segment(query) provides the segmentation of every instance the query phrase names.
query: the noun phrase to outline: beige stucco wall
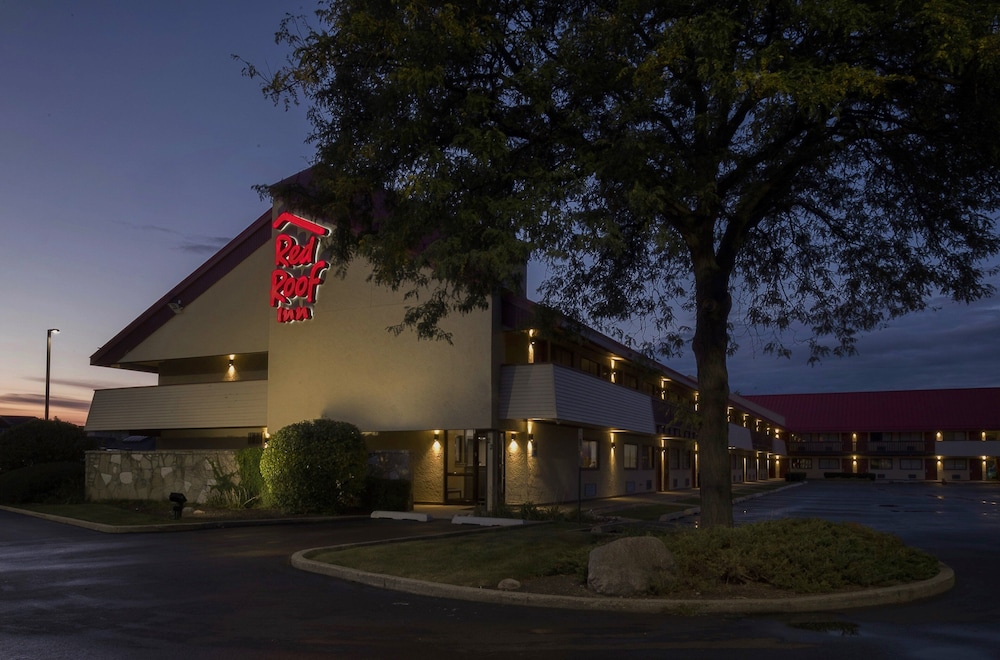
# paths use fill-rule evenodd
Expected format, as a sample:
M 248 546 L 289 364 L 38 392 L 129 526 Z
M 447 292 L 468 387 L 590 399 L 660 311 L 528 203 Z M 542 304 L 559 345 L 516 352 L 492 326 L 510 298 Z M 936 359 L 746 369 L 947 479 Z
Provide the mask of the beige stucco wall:
M 181 301 L 184 310 L 172 318 L 138 346 L 122 358 L 122 363 L 230 354 L 262 352 L 268 349 L 268 321 L 270 314 L 268 303 L 269 276 L 273 247 L 268 243 L 238 265 L 213 286 L 193 301 Z
M 386 450 L 407 450 L 410 455 L 410 465 L 412 484 L 413 501 L 419 503 L 438 503 L 444 501 L 444 456 L 443 439 L 435 447 L 433 431 L 413 433 L 403 433 L 383 432 L 365 435 L 366 445 L 369 451 Z
M 539 504 L 576 501 L 578 489 L 578 470 L 579 454 L 578 429 L 569 426 L 534 422 L 531 427 L 536 453 L 535 457 L 530 455 L 526 436 L 519 432 L 516 446 L 511 446 L 509 435 L 505 445 L 506 498 L 508 503 L 517 504 L 528 502 Z M 600 478 L 599 470 L 584 470 L 580 474 L 586 481 Z
M 269 325 L 269 359 L 268 424 L 271 431 L 301 420 L 325 417 L 353 423 L 364 431 L 428 430 L 446 428 L 488 428 L 492 426 L 494 379 L 493 309 L 448 317 L 443 326 L 453 334 L 453 342 L 420 340 L 408 329 L 398 336 L 386 329 L 401 322 L 408 302 L 401 295 L 366 281 L 369 271 L 367 264 L 354 264 L 342 280 L 331 273 L 319 289 L 312 320 L 281 324 L 272 313 Z

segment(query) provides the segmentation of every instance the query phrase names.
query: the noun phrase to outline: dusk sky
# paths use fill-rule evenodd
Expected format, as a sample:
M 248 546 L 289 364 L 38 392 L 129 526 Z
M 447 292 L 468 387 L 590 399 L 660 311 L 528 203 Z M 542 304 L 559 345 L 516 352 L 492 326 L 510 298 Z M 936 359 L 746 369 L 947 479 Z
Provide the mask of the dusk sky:
M 0 84 L 0 198 L 4 209 L 0 247 L 0 356 L 0 415 L 43 415 L 46 329 L 59 328 L 52 347 L 51 416 L 83 424 L 95 388 L 153 385 L 154 376 L 90 366 L 88 357 L 267 209 L 251 186 L 276 181 L 308 166 L 313 149 L 304 142 L 309 128 L 301 108 L 286 112 L 263 97 L 257 84 L 241 76 L 241 65 L 230 57 L 237 53 L 265 70 L 279 66 L 285 53 L 272 37 L 285 13 L 311 13 L 314 3 L 302 1 L 252 0 L 98 1 L 0 0 Z M 965 306 L 939 301 L 938 310 L 907 317 L 859 342 L 860 355 L 808 367 L 803 349 L 790 361 L 762 355 L 747 337 L 738 338 L 742 350 L 730 363 L 732 389 L 743 394 L 991 386 L 1000 385 L 1000 298 Z M 668 364 L 682 373 L 694 374 L 693 360 L 689 355 Z

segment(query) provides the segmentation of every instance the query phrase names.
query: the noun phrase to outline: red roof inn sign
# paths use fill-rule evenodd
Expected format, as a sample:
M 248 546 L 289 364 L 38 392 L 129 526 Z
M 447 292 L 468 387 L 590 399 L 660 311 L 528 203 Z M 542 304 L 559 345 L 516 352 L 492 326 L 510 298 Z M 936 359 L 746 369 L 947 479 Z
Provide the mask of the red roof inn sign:
M 279 231 L 274 244 L 274 268 L 271 275 L 270 296 L 270 306 L 277 309 L 277 322 L 282 323 L 307 320 L 313 318 L 313 308 L 319 286 L 324 283 L 325 273 L 329 266 L 328 261 L 318 259 L 319 245 L 318 239 L 331 233 L 329 228 L 283 211 L 273 222 L 273 228 Z

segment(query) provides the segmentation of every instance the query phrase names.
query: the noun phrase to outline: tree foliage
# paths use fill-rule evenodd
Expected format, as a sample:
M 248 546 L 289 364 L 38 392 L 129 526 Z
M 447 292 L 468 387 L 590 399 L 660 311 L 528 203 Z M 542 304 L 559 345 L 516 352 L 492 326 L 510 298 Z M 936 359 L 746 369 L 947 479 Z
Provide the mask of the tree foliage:
M 352 424 L 325 419 L 318 419 L 297 423 L 281 428 L 269 440 L 260 460 L 260 472 L 267 487 L 271 503 L 286 510 L 305 513 L 336 513 L 357 505 L 358 497 L 364 492 L 367 461 L 366 445 L 358 428 Z
M 666 354 L 679 348 L 678 309 L 693 316 L 702 419 L 699 441 L 704 522 L 731 524 L 726 412 L 729 391 L 726 361 L 732 322 L 758 328 L 768 351 L 787 355 L 787 330 L 805 327 L 812 358 L 852 353 L 856 336 L 923 306 L 938 292 L 966 302 L 990 294 L 986 264 L 1000 250 L 994 219 L 1000 197 L 1000 120 L 997 115 L 1000 11 L 996 2 L 925 0 L 620 0 L 488 0 L 450 4 L 417 0 L 345 0 L 322 5 L 311 22 L 289 17 L 276 35 L 290 50 L 286 66 L 266 76 L 249 64 L 245 72 L 262 79 L 264 92 L 280 103 L 308 102 L 317 154 L 310 184 L 275 191 L 300 209 L 338 221 L 338 256 L 344 263 L 360 257 L 372 261 L 375 282 L 408 290 L 413 303 L 403 321 L 424 336 L 443 336 L 437 322 L 447 314 L 484 306 L 528 257 L 548 263 L 543 300 L 572 316 L 607 328 L 639 319 L 654 332 L 645 349 Z
M 85 451 L 95 449 L 97 445 L 96 441 L 88 437 L 83 428 L 70 423 L 58 420 L 33 420 L 13 427 L 0 435 L 0 473 L 44 463 L 75 462 L 82 465 Z

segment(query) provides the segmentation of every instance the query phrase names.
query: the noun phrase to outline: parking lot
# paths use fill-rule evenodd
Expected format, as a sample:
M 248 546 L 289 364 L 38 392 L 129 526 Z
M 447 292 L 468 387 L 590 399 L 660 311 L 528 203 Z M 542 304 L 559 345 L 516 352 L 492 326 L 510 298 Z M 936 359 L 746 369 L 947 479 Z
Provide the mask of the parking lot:
M 448 522 L 338 521 L 323 524 L 219 529 L 183 533 L 109 535 L 0 511 L 0 658 L 200 658 L 423 657 L 448 658 L 471 653 L 487 657 L 601 658 L 623 653 L 639 658 L 811 658 L 843 658 L 862 654 L 867 658 L 997 658 L 1000 612 L 995 599 L 1000 583 L 994 565 L 1000 540 L 997 484 L 901 484 L 816 482 L 742 502 L 735 511 L 738 523 L 788 516 L 812 516 L 860 522 L 897 535 L 934 554 L 957 571 L 956 588 L 936 598 L 900 606 L 776 616 L 687 617 L 538 609 L 420 597 L 355 585 L 293 569 L 289 555 L 304 548 L 450 531 Z

